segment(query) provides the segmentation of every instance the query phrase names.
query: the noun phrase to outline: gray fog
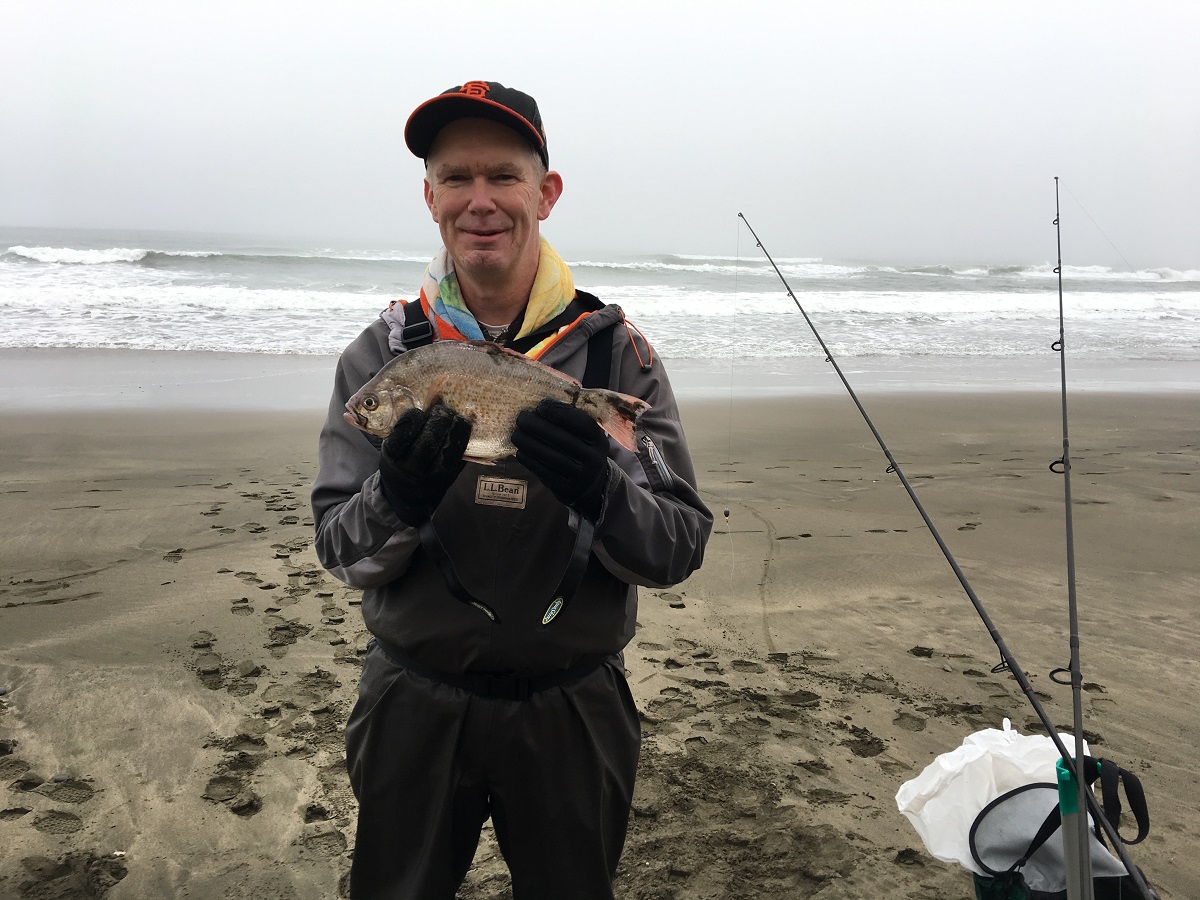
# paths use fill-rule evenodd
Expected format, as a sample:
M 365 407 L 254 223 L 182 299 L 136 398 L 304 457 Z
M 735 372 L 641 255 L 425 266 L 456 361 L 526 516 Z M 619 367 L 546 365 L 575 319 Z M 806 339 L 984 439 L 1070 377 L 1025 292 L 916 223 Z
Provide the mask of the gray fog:
M 565 193 L 543 232 L 563 253 L 752 254 L 757 251 L 735 215 L 744 212 L 775 256 L 892 262 L 1041 262 L 1053 257 L 1054 175 L 1063 179 L 1064 255 L 1072 264 L 1200 269 L 1200 4 L 1190 2 L 1010 2 L 861 0 L 842 2 L 454 2 L 62 2 L 0 1 L 0 225 L 218 232 L 425 250 L 438 241 L 421 196 L 422 166 L 404 147 L 401 130 L 412 107 L 443 89 L 474 79 L 497 80 L 536 96 L 546 123 L 551 166 L 564 175 Z

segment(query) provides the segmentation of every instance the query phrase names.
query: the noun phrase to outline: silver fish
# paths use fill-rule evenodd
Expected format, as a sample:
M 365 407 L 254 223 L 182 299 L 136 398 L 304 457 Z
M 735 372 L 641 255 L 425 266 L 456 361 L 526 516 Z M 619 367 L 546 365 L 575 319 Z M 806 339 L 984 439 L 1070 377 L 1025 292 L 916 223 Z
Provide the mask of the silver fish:
M 638 398 L 604 389 L 584 389 L 576 380 L 512 350 L 484 341 L 440 341 L 403 353 L 391 361 L 347 401 L 344 419 L 353 426 L 381 438 L 388 435 L 401 415 L 410 408 L 426 409 L 440 402 L 472 422 L 471 439 L 463 458 L 486 464 L 517 453 L 510 439 L 518 412 L 535 407 L 549 397 L 579 407 L 595 419 L 618 444 L 636 453 L 634 424 L 650 405 Z

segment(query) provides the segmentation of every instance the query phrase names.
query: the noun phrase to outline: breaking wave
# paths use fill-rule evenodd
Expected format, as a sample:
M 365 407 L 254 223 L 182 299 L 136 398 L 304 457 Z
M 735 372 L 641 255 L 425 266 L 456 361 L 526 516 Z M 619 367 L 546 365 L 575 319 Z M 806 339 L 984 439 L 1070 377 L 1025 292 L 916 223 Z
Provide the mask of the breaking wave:
M 392 251 L 351 251 L 317 250 L 306 252 L 264 252 L 260 253 L 198 250 L 164 250 L 133 248 L 81 249 L 61 247 L 30 247 L 18 245 L 9 247 L 0 257 L 49 264 L 79 265 L 136 264 L 156 265 L 176 260 L 180 261 L 201 259 L 228 260 L 248 262 L 261 261 L 278 264 L 289 260 L 306 261 L 312 260 L 323 261 L 330 260 L 380 262 L 428 263 L 428 256 Z

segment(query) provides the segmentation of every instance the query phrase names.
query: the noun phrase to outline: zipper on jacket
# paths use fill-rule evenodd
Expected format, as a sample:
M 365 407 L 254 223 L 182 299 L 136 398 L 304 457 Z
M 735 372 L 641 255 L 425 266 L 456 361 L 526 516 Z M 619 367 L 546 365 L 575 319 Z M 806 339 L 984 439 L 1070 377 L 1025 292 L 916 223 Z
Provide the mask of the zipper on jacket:
M 641 442 L 653 474 L 652 481 L 657 481 L 656 489 L 665 490 L 673 490 L 674 476 L 657 447 L 648 435 L 642 435 Z

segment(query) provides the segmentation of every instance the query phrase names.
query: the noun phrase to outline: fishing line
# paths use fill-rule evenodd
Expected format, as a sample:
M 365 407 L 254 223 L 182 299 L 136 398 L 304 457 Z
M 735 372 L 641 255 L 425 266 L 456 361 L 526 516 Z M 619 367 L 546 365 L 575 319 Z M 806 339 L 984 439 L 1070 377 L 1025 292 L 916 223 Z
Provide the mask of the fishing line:
M 1010 671 L 1064 761 L 1074 768 L 1073 758 L 1036 695 L 1031 684 L 960 567 L 874 423 L 808 314 L 797 298 L 783 274 L 744 215 L 739 212 L 738 216 L 744 222 L 804 319 L 870 430 L 888 462 L 887 473 L 896 475 L 925 523 L 1000 653 L 1001 663 L 993 668 L 993 672 Z M 1140 872 L 1129 857 L 1115 826 L 1109 822 L 1093 792 L 1087 789 L 1082 796 L 1095 821 L 1104 831 L 1144 899 L 1153 897 Z
M 723 514 L 729 546 L 730 558 L 730 589 L 733 590 L 736 565 L 736 550 L 731 527 L 729 497 L 731 491 L 732 461 L 732 423 L 734 403 L 735 371 L 738 350 L 733 341 L 729 341 L 730 355 L 727 421 L 727 447 L 725 473 L 725 490 L 723 498 Z M 733 315 L 736 319 L 741 262 L 740 247 L 741 226 L 735 226 L 735 252 Z
M 1068 187 L 1064 186 L 1064 190 L 1068 193 L 1091 222 L 1094 226 L 1109 244 L 1130 270 L 1134 272 L 1138 271 L 1129 261 L 1113 241 L 1108 236 L 1079 200 L 1070 190 Z M 1056 176 L 1056 225 L 1057 223 L 1057 193 L 1058 179 Z M 1061 246 L 1060 248 L 1060 259 L 1061 257 Z
M 1064 184 L 1063 189 L 1069 194 L 1079 208 L 1109 245 L 1125 264 L 1130 271 L 1136 275 L 1141 271 L 1133 265 L 1107 234 L 1078 198 Z M 1159 310 L 1168 310 L 1166 304 L 1151 292 L 1150 296 Z M 1057 176 L 1056 178 L 1056 207 L 1057 205 Z M 1061 272 L 1059 276 L 1061 283 Z

